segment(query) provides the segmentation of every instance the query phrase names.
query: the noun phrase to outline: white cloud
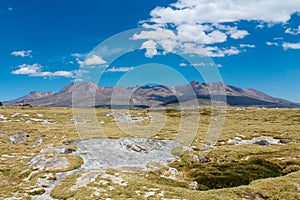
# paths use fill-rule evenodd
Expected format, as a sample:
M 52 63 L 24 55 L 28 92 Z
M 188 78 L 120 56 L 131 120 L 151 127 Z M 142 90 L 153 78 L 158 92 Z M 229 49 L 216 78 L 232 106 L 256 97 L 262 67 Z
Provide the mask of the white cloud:
M 184 67 L 189 66 L 185 63 L 180 63 L 179 65 L 180 67 Z
M 249 32 L 245 30 L 236 30 L 232 32 L 231 31 L 230 37 L 234 39 L 242 39 L 246 36 L 249 35 Z
M 201 25 L 196 25 L 184 24 L 177 27 L 178 37 L 179 40 L 185 42 L 195 42 L 203 44 L 208 44 L 221 43 L 226 41 L 228 39 L 227 38 L 226 34 L 219 31 L 220 30 L 215 30 L 209 33 L 206 33 L 206 27 Z
M 288 0 L 284 1 L 280 0 L 253 0 L 249 1 L 233 0 L 179 0 L 179 1 L 166 8 L 158 7 L 151 11 L 151 15 L 152 17 L 150 21 L 159 24 L 166 24 L 171 23 L 178 25 L 187 23 L 191 24 L 210 23 L 215 23 L 234 22 L 242 20 L 253 20 L 277 23 L 286 23 L 290 18 L 292 14 L 300 10 L 300 0 Z
M 76 58 L 77 63 L 81 66 L 85 66 L 98 65 L 103 65 L 108 63 L 101 57 L 93 54 L 94 55 L 91 55 L 86 59 L 83 61 L 82 61 L 78 58 Z
M 158 52 L 156 48 L 157 47 L 157 43 L 156 43 L 152 40 L 147 40 L 149 41 L 144 42 L 141 47 L 141 49 L 145 49 L 146 51 L 145 56 L 149 58 L 151 58 L 155 56 L 156 55 L 158 55 Z
M 238 27 L 236 26 L 228 26 L 227 24 L 227 26 L 220 24 L 213 24 L 215 25 L 211 25 L 213 26 L 219 30 L 226 31 L 224 32 L 232 38 L 235 39 L 242 39 L 246 36 L 249 35 L 249 32 L 245 30 L 238 30 Z
M 250 44 L 240 44 L 240 47 L 243 48 L 254 48 L 257 46 Z
M 235 47 L 225 48 L 220 49 L 219 47 L 215 47 L 211 48 L 206 48 L 207 54 L 208 56 L 215 57 L 223 57 L 227 56 L 236 55 L 240 54 L 241 51 Z
M 72 53 L 71 56 L 73 57 L 82 58 L 88 55 L 84 53 Z
M 267 42 L 265 43 L 269 46 L 278 46 L 280 45 L 276 42 Z
M 266 26 L 262 23 L 259 24 L 255 27 L 258 29 L 262 29 Z
M 208 64 L 206 64 L 203 62 L 199 63 L 195 63 L 191 64 L 191 66 L 198 67 L 203 67 L 207 65 Z
M 55 71 L 57 72 L 53 72 L 51 76 L 57 77 L 61 77 L 72 78 L 74 77 L 74 72 L 68 71 Z
M 134 69 L 134 67 L 119 67 L 117 68 L 113 67 L 105 71 L 108 72 L 112 72 L 110 73 L 119 72 L 126 72 L 130 71 Z
M 282 46 L 283 46 L 284 50 L 293 49 L 297 50 L 300 49 L 300 42 L 298 43 L 294 43 L 284 42 Z
M 41 65 L 37 64 L 27 65 L 29 64 L 23 64 L 18 66 L 19 69 L 16 70 L 11 72 L 12 74 L 19 75 L 28 75 L 32 77 L 61 77 L 70 78 L 74 78 L 75 76 L 76 71 L 65 71 L 47 72 L 48 71 L 44 72 L 42 70 L 43 67 Z
M 14 56 L 27 57 L 32 57 L 31 52 L 32 54 L 32 50 L 23 50 L 19 51 L 15 51 L 10 54 Z
M 39 71 L 41 71 L 41 67 L 42 68 L 39 64 L 36 64 L 30 65 L 24 64 L 18 66 L 19 69 L 12 72 L 12 74 L 21 74 L 25 75 L 26 73 L 26 75 L 30 74 L 34 74 Z
M 290 28 L 286 29 L 285 33 L 293 35 L 299 35 L 300 33 L 300 24 L 297 29 L 294 29 Z
M 270 27 L 276 24 L 280 23 L 284 24 L 290 20 L 292 15 L 300 10 L 300 0 L 253 0 L 249 1 L 235 0 L 178 0 L 177 2 L 165 7 L 158 7 L 151 11 L 149 20 L 141 21 L 142 27 L 154 29 L 150 31 L 143 31 L 133 36 L 133 39 L 137 40 L 141 39 L 148 40 L 152 47 L 156 47 L 161 48 L 168 52 L 172 52 L 177 51 L 187 53 L 194 53 L 203 55 L 203 52 L 206 51 L 208 55 L 215 57 L 222 57 L 228 55 L 235 55 L 245 51 L 241 51 L 236 47 L 219 48 L 215 49 L 206 45 L 215 45 L 221 43 L 225 43 L 229 37 L 236 40 L 244 38 L 251 34 L 246 30 L 240 30 L 238 26 L 242 20 L 247 21 L 254 21 L 260 24 L 256 28 Z M 147 48 L 146 56 L 152 57 L 157 54 L 156 50 L 152 48 Z M 247 45 L 241 44 L 239 48 L 254 48 L 254 45 Z
M 158 28 L 154 31 L 142 31 L 142 32 L 138 34 L 134 34 L 133 38 L 134 40 L 143 39 L 157 40 L 166 39 L 176 39 L 176 36 L 174 32 L 170 30 Z

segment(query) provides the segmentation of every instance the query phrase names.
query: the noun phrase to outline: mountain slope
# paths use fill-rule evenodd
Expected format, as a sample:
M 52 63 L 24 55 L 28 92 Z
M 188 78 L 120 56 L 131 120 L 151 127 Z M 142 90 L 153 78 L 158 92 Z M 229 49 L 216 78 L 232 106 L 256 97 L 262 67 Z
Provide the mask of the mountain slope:
M 224 101 L 226 92 L 226 104 L 233 106 L 248 106 L 271 107 L 288 107 L 286 108 L 300 107 L 300 104 L 291 102 L 283 99 L 275 98 L 254 89 L 244 89 L 220 83 L 210 83 L 206 84 L 193 81 L 189 84 L 170 88 L 162 85 L 146 86 L 139 86 L 132 88 L 125 88 L 118 86 L 111 88 L 103 88 L 93 83 L 88 82 L 74 83 L 67 86 L 57 93 L 51 92 L 44 93 L 40 92 L 33 92 L 23 97 L 3 103 L 7 106 L 12 106 L 25 103 L 29 103 L 33 106 L 50 107 L 71 107 L 72 105 L 76 107 L 110 107 L 112 106 L 122 108 L 128 107 L 135 108 L 143 108 L 164 106 L 167 107 L 178 107 L 182 104 L 189 106 L 196 97 L 198 103 L 192 105 L 209 106 L 211 100 L 220 101 Z

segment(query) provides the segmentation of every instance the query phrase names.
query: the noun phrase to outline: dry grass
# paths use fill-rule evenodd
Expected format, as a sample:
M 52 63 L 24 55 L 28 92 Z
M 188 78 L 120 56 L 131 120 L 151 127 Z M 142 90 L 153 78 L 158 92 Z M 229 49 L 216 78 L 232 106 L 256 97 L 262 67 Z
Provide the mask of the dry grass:
M 127 186 L 118 185 L 108 181 L 107 185 L 103 185 L 100 177 L 86 186 L 74 191 L 68 190 L 79 175 L 72 175 L 61 182 L 52 192 L 52 196 L 64 199 L 101 199 L 109 197 L 113 199 L 145 199 L 147 195 L 151 194 L 148 199 L 176 198 L 195 199 L 300 199 L 300 174 L 299 170 L 300 162 L 300 109 L 284 109 L 228 108 L 226 115 L 226 120 L 216 148 L 207 155 L 211 163 L 195 164 L 190 154 L 185 153 L 181 160 L 171 164 L 183 173 L 183 177 L 176 181 L 159 177 L 164 170 L 148 173 L 137 171 L 133 173 L 126 173 L 116 169 L 113 173 L 118 173 L 127 182 Z M 58 147 L 64 146 L 67 142 L 81 139 L 74 124 L 70 119 L 74 117 L 71 109 L 57 108 L 28 108 L 22 109 L 18 107 L 0 107 L 0 115 L 4 115 L 10 122 L 0 122 L 0 199 L 15 196 L 29 199 L 28 190 L 37 186 L 37 178 L 43 175 L 47 171 L 41 171 L 28 181 L 23 180 L 34 170 L 27 165 L 28 161 L 40 153 L 40 150 L 51 145 Z M 277 165 L 283 176 L 252 181 L 249 185 L 223 189 L 203 191 L 196 191 L 187 189 L 187 185 L 192 181 L 201 178 L 200 174 L 213 165 L 219 173 L 222 166 L 227 166 L 228 170 L 239 168 L 238 163 L 246 163 L 252 159 L 258 159 Z M 173 139 L 177 137 L 181 116 L 188 117 L 190 125 L 200 112 L 200 122 L 194 139 L 191 145 L 196 149 L 201 149 L 208 129 L 211 115 L 210 109 L 204 108 L 183 113 L 175 110 L 168 110 L 166 120 L 159 132 L 152 126 L 153 132 L 144 136 L 159 139 Z M 113 119 L 113 117 L 106 114 L 112 111 L 105 109 L 97 109 L 96 113 L 98 130 L 89 132 L 85 137 L 106 137 L 110 138 L 133 137 L 137 135 L 124 132 Z M 290 144 L 265 146 L 251 145 L 236 146 L 227 143 L 228 139 L 243 136 L 245 140 L 264 135 L 282 139 L 288 138 L 292 140 Z M 71 162 L 67 170 L 79 168 L 83 161 L 79 156 L 62 154 Z M 7 137 L 19 133 L 26 133 L 30 136 L 21 144 L 12 144 Z M 147 110 L 141 111 L 129 111 L 133 118 L 149 115 Z M 29 118 L 45 119 L 56 124 L 43 124 L 37 121 L 28 122 Z M 149 121 L 143 121 L 136 124 L 142 129 L 150 125 Z M 76 127 L 87 130 L 92 127 L 83 124 Z M 40 138 L 44 141 L 40 146 L 32 147 Z M 184 134 L 192 133 L 193 130 L 191 126 L 185 130 Z M 21 113 L 13 118 L 15 113 Z M 100 188 L 99 192 L 94 188 Z

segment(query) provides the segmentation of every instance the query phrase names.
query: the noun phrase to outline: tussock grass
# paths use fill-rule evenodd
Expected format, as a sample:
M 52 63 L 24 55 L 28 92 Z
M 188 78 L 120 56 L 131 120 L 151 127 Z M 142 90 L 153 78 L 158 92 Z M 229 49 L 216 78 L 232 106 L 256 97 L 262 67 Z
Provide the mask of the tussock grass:
M 209 163 L 198 163 L 194 161 L 189 153 L 178 150 L 177 154 L 182 156 L 180 160 L 170 164 L 182 173 L 182 178 L 176 181 L 160 177 L 166 168 L 155 172 L 142 172 L 126 173 L 119 169 L 115 169 L 111 173 L 119 173 L 124 180 L 128 182 L 127 186 L 121 186 L 110 182 L 105 186 L 101 185 L 100 177 L 87 186 L 74 191 L 69 190 L 78 175 L 71 175 L 61 182 L 51 194 L 55 197 L 61 199 L 98 199 L 109 197 L 113 199 L 145 199 L 145 195 L 154 188 L 158 188 L 154 195 L 147 198 L 150 199 L 174 198 L 197 199 L 249 199 L 253 198 L 284 199 L 300 199 L 300 118 L 300 109 L 281 109 L 227 108 L 226 119 L 222 133 L 216 144 L 216 148 L 206 155 L 210 161 Z M 35 175 L 28 181 L 23 180 L 34 170 L 26 164 L 43 149 L 51 145 L 55 147 L 67 147 L 75 150 L 77 148 L 67 145 L 69 141 L 80 140 L 75 124 L 69 119 L 73 118 L 72 110 L 68 108 L 36 108 L 0 107 L 0 114 L 7 118 L 8 122 L 3 122 L 0 118 L 0 199 L 15 196 L 30 199 L 28 191 L 33 188 L 38 187 L 37 178 L 48 172 L 42 171 Z M 180 120 L 183 116 L 191 120 L 200 114 L 200 120 L 196 135 L 191 145 L 196 149 L 201 149 L 208 129 L 212 113 L 209 107 L 185 112 L 170 109 L 166 111 L 167 118 L 162 129 L 152 135 L 146 137 L 158 139 L 173 139 L 177 137 Z M 121 129 L 111 116 L 105 116 L 112 110 L 104 109 L 96 109 L 96 114 L 102 134 L 98 134 L 98 130 L 93 133 L 93 138 L 98 136 L 110 138 L 133 137 Z M 279 139 L 292 139 L 291 143 L 284 145 L 261 146 L 257 145 L 243 145 L 239 146 L 230 144 L 227 141 L 236 137 L 242 137 L 242 139 L 250 139 L 260 136 L 269 136 Z M 65 171 L 80 167 L 84 161 L 78 156 L 61 154 L 69 160 L 70 166 Z M 29 136 L 22 144 L 13 144 L 7 140 L 9 136 L 26 132 Z M 130 114 L 135 118 L 149 115 L 148 110 L 131 110 Z M 188 190 L 188 184 L 197 180 L 199 184 L 199 191 Z M 30 118 L 45 119 L 56 124 L 45 124 L 35 121 L 28 122 Z M 141 127 L 149 125 L 149 121 L 144 121 L 137 124 Z M 100 188 L 101 197 L 97 197 L 94 188 Z M 40 138 L 44 142 L 35 148 L 34 145 Z M 280 176 L 274 179 L 266 177 Z M 116 188 L 109 191 L 109 186 Z M 16 112 L 21 114 L 12 117 Z M 187 133 L 193 129 L 187 128 Z

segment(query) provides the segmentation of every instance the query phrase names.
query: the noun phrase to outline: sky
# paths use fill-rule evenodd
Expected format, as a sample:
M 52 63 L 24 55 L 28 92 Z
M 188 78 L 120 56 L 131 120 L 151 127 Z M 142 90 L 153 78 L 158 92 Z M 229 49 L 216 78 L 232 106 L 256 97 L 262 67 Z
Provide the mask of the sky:
M 300 103 L 300 0 L 254 0 L 250 1 L 238 0 L 114 0 L 107 1 L 101 0 L 42 0 L 0 0 L 0 7 L 0 92 L 0 102 L 23 96 L 32 91 L 53 91 L 57 92 L 65 86 L 77 80 L 99 80 L 99 70 L 102 74 L 98 83 L 102 86 L 112 87 L 117 84 L 127 87 L 145 83 L 160 83 L 173 86 L 194 80 L 199 81 L 207 81 L 195 68 L 202 70 L 209 70 L 214 65 L 218 70 L 223 81 L 228 84 L 244 88 L 253 88 L 273 96 Z M 189 62 L 182 57 L 183 53 L 200 57 L 201 62 Z M 127 54 L 121 54 L 124 44 Z M 120 55 L 112 60 L 113 55 Z M 92 75 L 96 76 L 90 79 Z

